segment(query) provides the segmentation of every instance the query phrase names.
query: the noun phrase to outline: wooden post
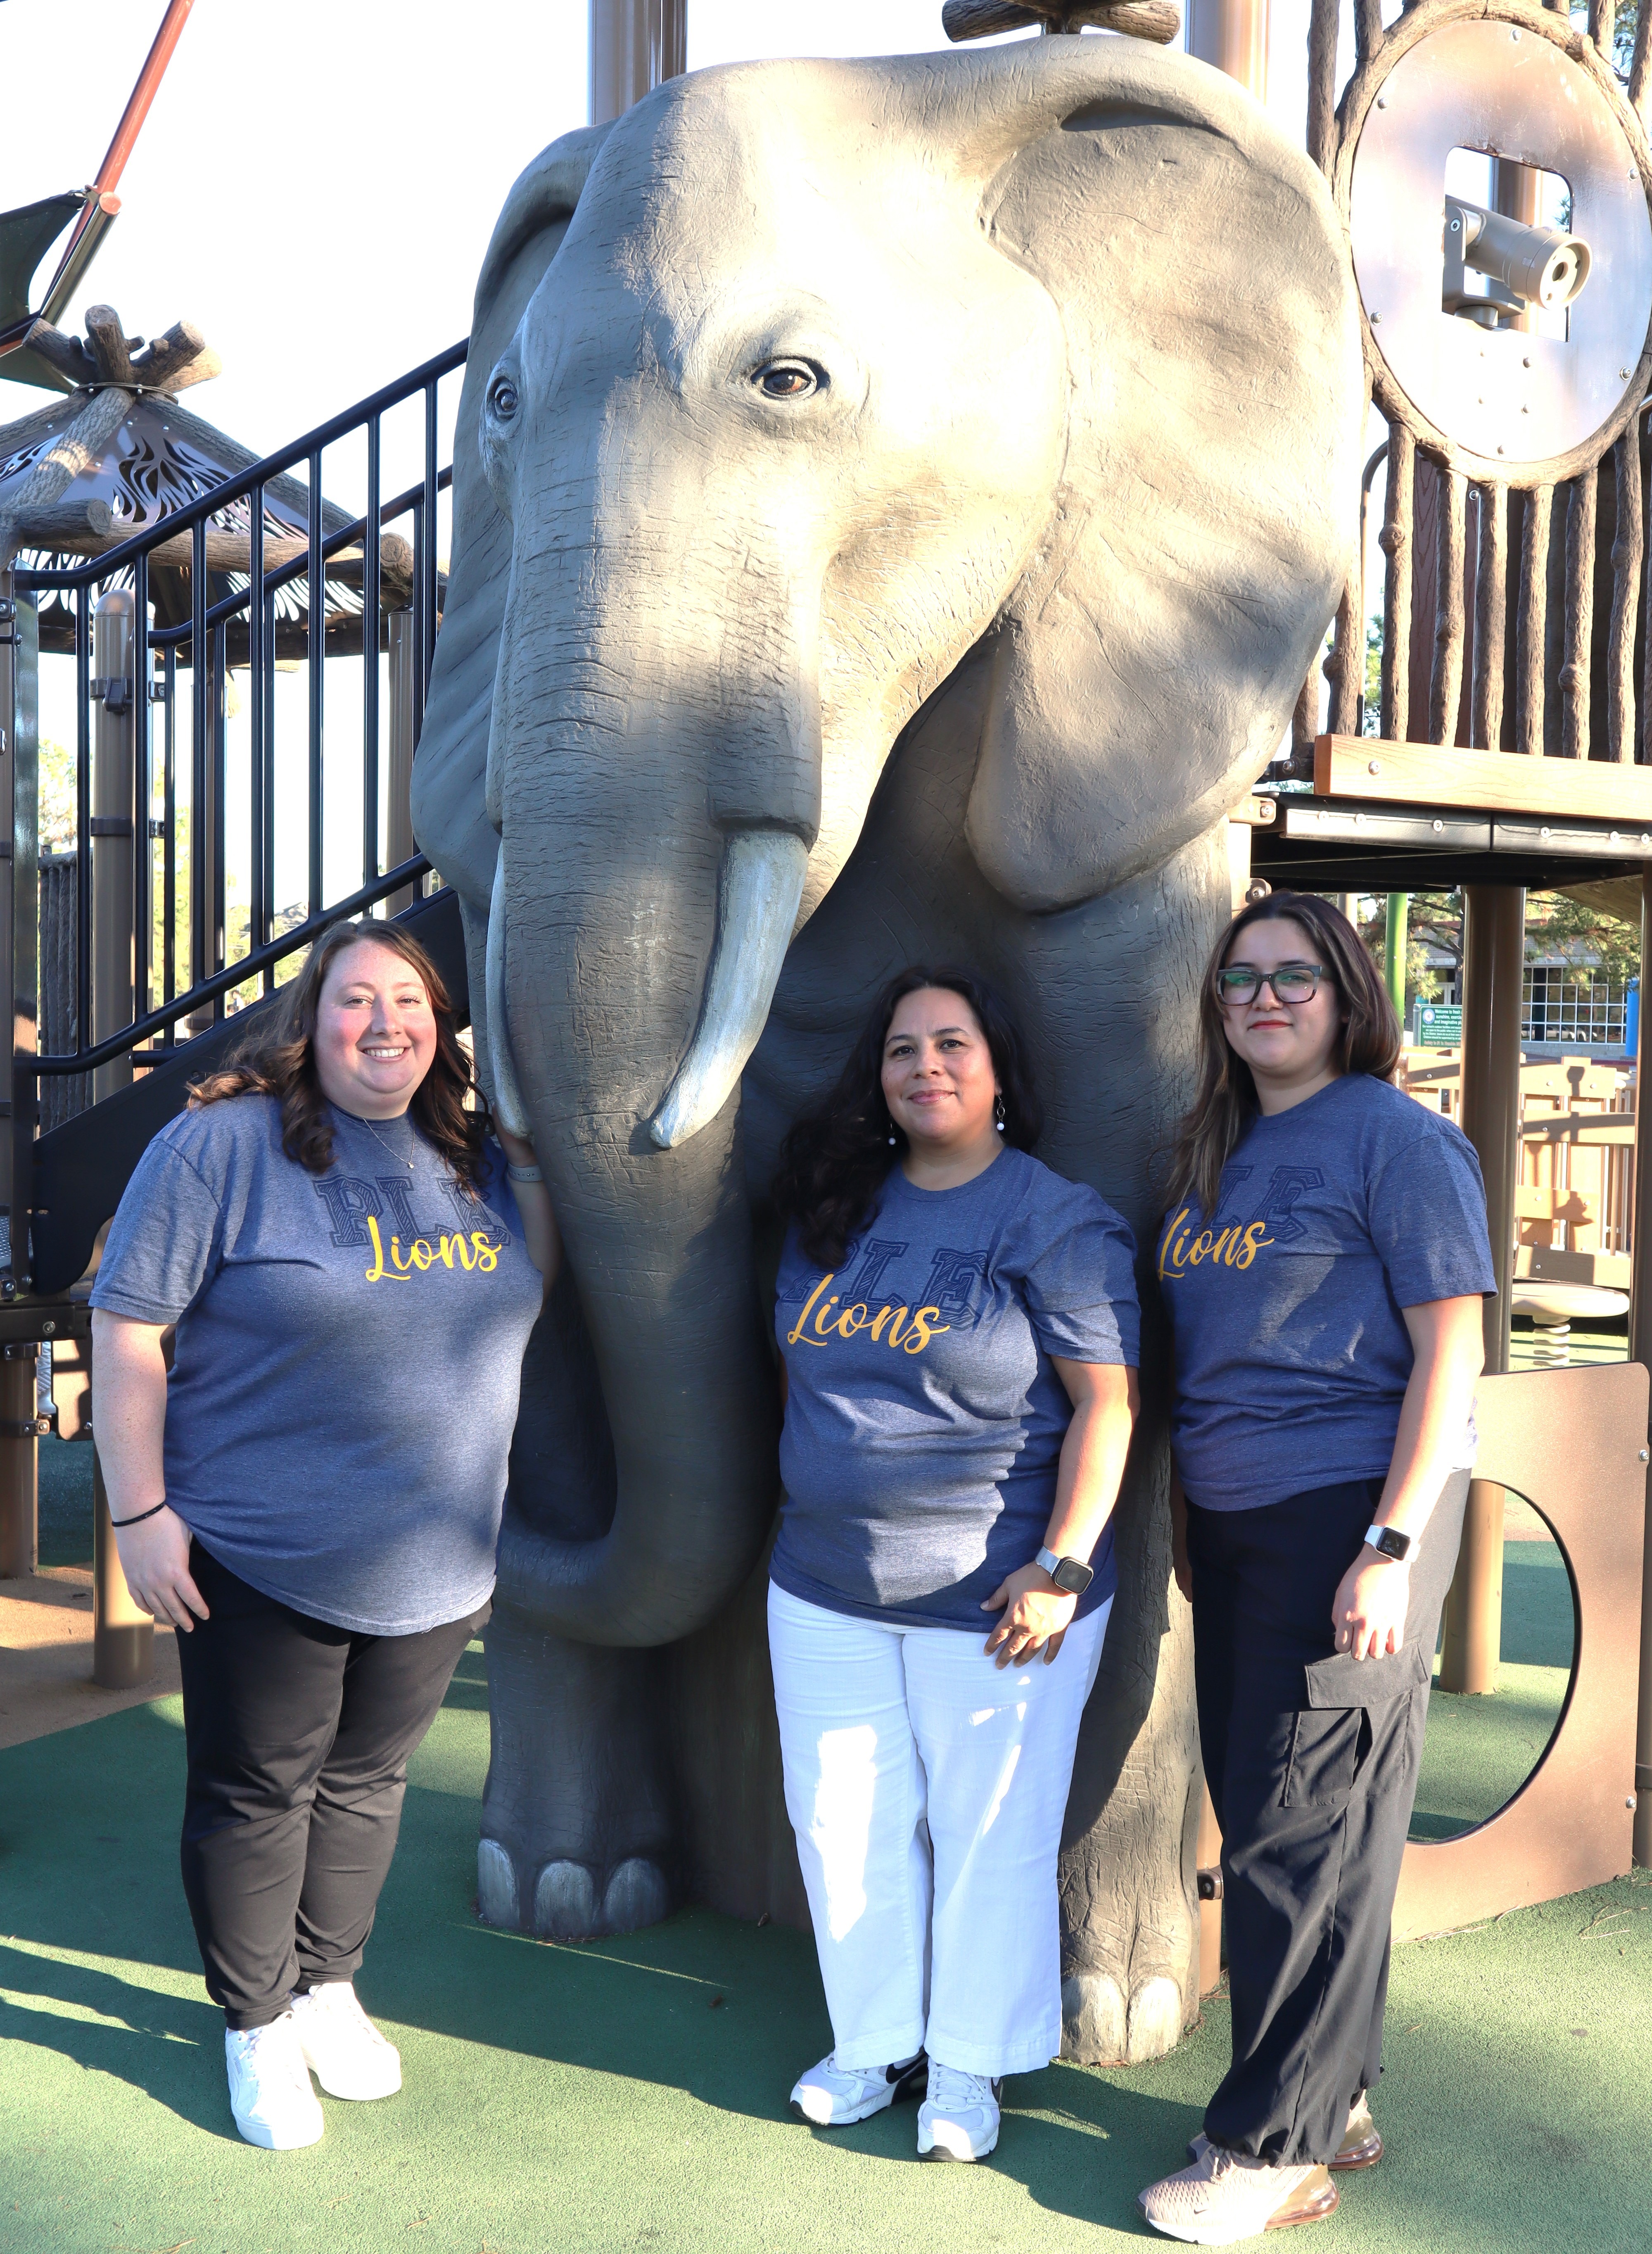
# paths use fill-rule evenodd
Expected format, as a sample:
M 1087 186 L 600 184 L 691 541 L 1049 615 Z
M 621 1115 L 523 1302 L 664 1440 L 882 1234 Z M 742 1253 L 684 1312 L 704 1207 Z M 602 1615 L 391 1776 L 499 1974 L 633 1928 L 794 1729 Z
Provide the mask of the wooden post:
M 94 720 L 91 788 L 91 1038 L 94 1045 L 125 1029 L 134 1022 L 133 841 L 136 683 L 133 680 L 136 626 L 134 597 L 127 589 L 106 592 L 95 607 L 93 637 L 93 672 L 101 693 Z M 97 1068 L 92 1076 L 94 1102 L 131 1085 L 133 1072 L 129 1054 Z
M 38 1569 L 38 1435 L 36 1391 L 36 1348 L 31 1344 L 10 1344 L 0 1349 L 0 1578 L 15 1578 L 32 1575 Z
M 1268 68 L 1269 0 L 1188 0 L 1187 52 L 1226 73 L 1260 101 L 1266 99 Z
M 415 745 L 415 679 L 416 642 L 415 614 L 409 607 L 387 613 L 388 760 L 387 763 L 385 868 L 393 869 L 412 856 L 415 850 L 410 806 L 411 779 Z M 413 903 L 417 887 L 408 885 L 387 897 L 383 913 L 395 917 Z
M 1652 1062 L 1652 1037 L 1643 1001 L 1639 1028 L 1635 1082 L 1635 1209 L 1630 1320 L 1630 1359 L 1652 1365 L 1652 1132 L 1648 1132 L 1644 1095 Z M 1652 1867 L 1652 1481 L 1649 1483 L 1642 1579 L 1635 1768 L 1636 1800 L 1633 1834 L 1633 1859 L 1637 1866 Z M 1642 878 L 1642 996 L 1652 995 L 1652 875 Z
M 657 85 L 686 71 L 687 0 L 589 0 L 589 122 L 595 125 L 614 120 Z
M 94 1438 L 94 1682 L 103 1689 L 125 1690 L 149 1681 L 154 1673 L 153 1620 L 133 1601 L 122 1569 Z
M 1465 892 L 1462 1126 L 1478 1155 L 1486 1187 L 1488 1226 L 1497 1292 L 1484 1306 L 1487 1373 L 1502 1374 L 1509 1366 L 1518 1149 L 1520 1036 L 1523 969 L 1524 892 L 1510 886 L 1467 886 Z M 1500 1642 L 1504 1502 L 1502 1488 L 1472 1480 L 1456 1572 L 1446 1600 L 1439 1686 L 1442 1690 L 1483 1695 L 1495 1691 Z

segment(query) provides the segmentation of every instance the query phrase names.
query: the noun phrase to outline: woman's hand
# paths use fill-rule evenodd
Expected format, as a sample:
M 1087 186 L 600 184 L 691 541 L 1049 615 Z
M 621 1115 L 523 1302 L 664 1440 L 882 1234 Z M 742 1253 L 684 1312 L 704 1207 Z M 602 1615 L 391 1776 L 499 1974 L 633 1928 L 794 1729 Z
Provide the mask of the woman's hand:
M 1380 1557 L 1363 1546 L 1338 1587 L 1331 1609 L 1337 1652 L 1351 1651 L 1358 1660 L 1395 1654 L 1402 1650 L 1410 1592 L 1409 1564 Z
M 129 1592 L 136 1605 L 156 1620 L 185 1632 L 192 1632 L 195 1618 L 208 1619 L 210 1611 L 188 1570 L 191 1536 L 187 1526 L 170 1507 L 164 1507 L 156 1516 L 115 1530 L 116 1545 Z
M 1008 1575 L 980 1608 L 1003 1612 L 984 1646 L 1000 1669 L 1027 1662 L 1042 1648 L 1046 1664 L 1056 1659 L 1077 1607 L 1077 1597 L 1057 1587 L 1041 1566 L 1035 1562 Z
M 561 1267 L 561 1250 L 560 1235 L 547 1187 L 541 1182 L 512 1182 L 529 1256 L 540 1275 L 547 1295 Z M 533 1144 L 505 1129 L 495 1116 L 492 1128 L 510 1165 L 526 1168 L 539 1166 Z

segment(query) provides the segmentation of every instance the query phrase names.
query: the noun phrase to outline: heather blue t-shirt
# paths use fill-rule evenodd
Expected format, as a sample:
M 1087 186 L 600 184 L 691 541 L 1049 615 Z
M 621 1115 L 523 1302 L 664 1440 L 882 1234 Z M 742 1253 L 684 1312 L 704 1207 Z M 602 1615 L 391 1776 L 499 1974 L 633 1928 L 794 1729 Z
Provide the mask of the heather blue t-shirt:
M 1208 1221 L 1193 1198 L 1178 1201 L 1161 1236 L 1157 1272 L 1175 1334 L 1175 1383 L 1172 1444 L 1185 1493 L 1192 1502 L 1217 1511 L 1258 1508 L 1341 1480 L 1387 1474 L 1414 1355 L 1402 1309 L 1495 1290 L 1481 1177 L 1474 1150 L 1455 1125 L 1386 1082 L 1362 1074 L 1345 1075 L 1286 1112 L 1255 1119 L 1225 1166 L 1218 1209 Z M 1471 1418 L 1456 1462 L 1472 1465 L 1474 1442 Z
M 480 1609 L 490 1597 L 523 1354 L 543 1296 L 497 1144 L 481 1202 L 468 1196 L 408 1118 L 367 1123 L 334 1109 L 334 1163 L 317 1177 L 282 1152 L 280 1104 L 252 1093 L 185 1112 L 155 1137 L 130 1180 L 110 1230 L 91 1304 L 149 1323 L 178 1325 L 163 1443 L 167 1501 L 214 1558 L 261 1592 L 306 1614 L 359 1634 L 418 1633 Z
M 1031 1563 L 1044 1541 L 1071 1404 L 1049 1358 L 1135 1367 L 1140 1353 L 1132 1234 L 1093 1189 L 1064 1180 L 1027 1154 L 1007 1147 L 980 1176 L 958 1188 L 926 1193 L 893 1168 L 873 1214 L 834 1272 L 805 1257 L 789 1231 L 779 1270 L 776 1327 L 790 1382 L 780 1460 L 785 1493 L 771 1576 L 790 1594 L 829 1609 L 886 1622 L 990 1631 L 993 1617 L 979 1609 L 1008 1572 Z M 1114 1593 L 1112 1527 L 1091 1558 L 1096 1575 L 1077 1609 L 1084 1616 Z

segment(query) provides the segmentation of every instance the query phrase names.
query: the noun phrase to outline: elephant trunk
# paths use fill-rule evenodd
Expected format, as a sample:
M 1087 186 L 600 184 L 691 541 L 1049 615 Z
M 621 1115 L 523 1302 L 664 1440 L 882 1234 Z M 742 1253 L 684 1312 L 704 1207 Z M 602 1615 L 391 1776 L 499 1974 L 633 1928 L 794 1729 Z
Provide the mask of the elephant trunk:
M 614 1447 L 617 1489 L 610 1530 L 595 1541 L 561 1540 L 508 1513 L 500 1553 L 501 1596 L 557 1634 L 588 1642 L 647 1646 L 677 1641 L 712 1619 L 756 1563 L 775 1508 L 778 1402 L 758 1298 L 738 1132 L 738 1077 L 760 1033 L 798 918 L 819 811 L 819 736 L 812 667 L 781 576 L 760 610 L 769 626 L 754 651 L 747 622 L 736 703 L 730 654 L 694 643 L 661 649 L 635 621 L 596 606 L 568 618 L 561 645 L 578 656 L 498 683 L 492 746 L 501 839 L 488 943 L 488 1041 L 501 1117 L 533 1136 L 550 1189 L 595 1354 Z

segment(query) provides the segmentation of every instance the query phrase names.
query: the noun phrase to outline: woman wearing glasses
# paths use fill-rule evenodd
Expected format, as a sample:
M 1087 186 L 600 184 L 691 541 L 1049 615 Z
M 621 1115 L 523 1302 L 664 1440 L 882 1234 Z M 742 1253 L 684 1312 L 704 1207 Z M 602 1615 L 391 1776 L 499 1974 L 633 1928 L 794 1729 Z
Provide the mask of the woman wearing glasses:
M 1338 2202 L 1330 2172 L 1371 2166 L 1383 2151 L 1367 2103 L 1379 2074 L 1391 1908 L 1412 1806 L 1441 1605 L 1456 1556 L 1474 1449 L 1473 1394 L 1482 1363 L 1481 1298 L 1495 1288 L 1479 1165 L 1460 1131 L 1391 1085 L 1401 1040 L 1391 1004 L 1356 933 L 1339 912 L 1315 897 L 1278 892 L 1249 907 L 1221 936 L 1201 998 L 1199 1088 L 1174 1150 L 1157 1266 L 1175 1342 L 1176 1578 L 1194 1606 L 1197 1700 L 1205 1770 L 1221 1826 L 1233 2054 L 1185 2167 L 1141 2194 L 1153 2226 L 1188 2244 L 1223 2244 L 1330 2213 Z

